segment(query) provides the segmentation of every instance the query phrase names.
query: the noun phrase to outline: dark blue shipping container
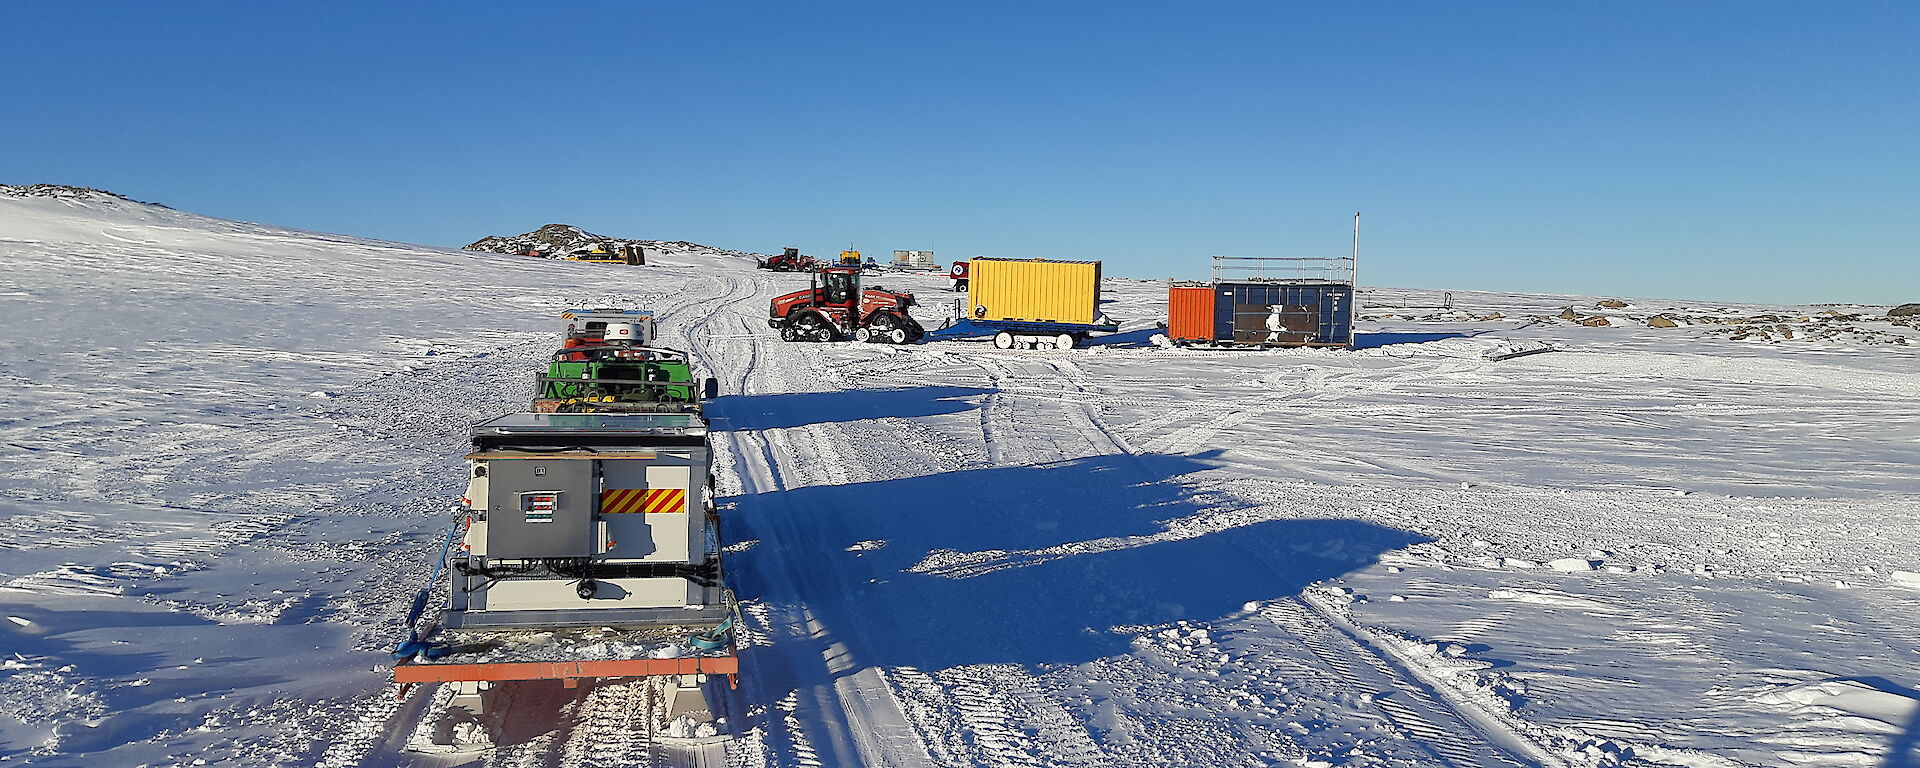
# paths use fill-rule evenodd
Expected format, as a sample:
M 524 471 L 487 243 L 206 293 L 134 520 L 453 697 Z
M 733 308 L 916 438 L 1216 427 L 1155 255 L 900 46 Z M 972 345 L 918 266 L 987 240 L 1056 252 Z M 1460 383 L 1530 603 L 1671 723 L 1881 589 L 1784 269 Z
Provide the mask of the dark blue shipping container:
M 1223 281 L 1214 284 L 1214 338 L 1215 342 L 1267 346 L 1350 346 L 1353 338 L 1353 286 L 1347 283 L 1327 282 L 1305 282 Z

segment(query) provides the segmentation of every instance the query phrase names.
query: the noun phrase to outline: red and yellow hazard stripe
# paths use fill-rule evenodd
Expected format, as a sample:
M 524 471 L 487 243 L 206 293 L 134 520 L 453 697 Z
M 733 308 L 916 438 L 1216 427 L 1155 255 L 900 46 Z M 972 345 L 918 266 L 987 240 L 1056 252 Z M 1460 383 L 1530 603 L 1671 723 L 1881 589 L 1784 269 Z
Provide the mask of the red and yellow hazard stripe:
M 681 513 L 685 511 L 686 489 L 605 489 L 601 495 L 601 514 L 642 513 Z

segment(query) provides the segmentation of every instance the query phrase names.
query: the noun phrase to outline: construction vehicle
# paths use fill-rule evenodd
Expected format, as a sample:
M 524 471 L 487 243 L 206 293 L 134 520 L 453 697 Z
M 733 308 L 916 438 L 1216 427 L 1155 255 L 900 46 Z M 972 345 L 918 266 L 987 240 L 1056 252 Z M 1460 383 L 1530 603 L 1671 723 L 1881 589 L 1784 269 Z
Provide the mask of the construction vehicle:
M 838 264 L 844 266 L 859 266 L 863 265 L 863 258 L 860 251 L 848 249 L 840 252 L 839 257 Z
M 761 259 L 756 261 L 756 268 L 781 272 L 804 271 L 812 271 L 818 265 L 813 257 L 801 255 L 797 247 L 786 247 L 781 254 Z
M 969 291 L 969 261 L 954 261 L 951 266 L 949 273 L 951 291 L 958 292 Z
M 810 288 L 775 297 L 770 304 L 769 326 L 779 330 L 782 340 L 827 342 L 849 339 L 865 342 L 908 344 L 918 342 L 926 333 L 908 311 L 917 302 L 912 294 L 895 293 L 878 286 L 862 289 L 860 267 L 840 265 L 824 267 L 812 275 Z
M 637 244 L 597 243 L 589 247 L 577 249 L 568 253 L 563 259 L 567 260 L 610 264 L 645 265 L 644 249 Z

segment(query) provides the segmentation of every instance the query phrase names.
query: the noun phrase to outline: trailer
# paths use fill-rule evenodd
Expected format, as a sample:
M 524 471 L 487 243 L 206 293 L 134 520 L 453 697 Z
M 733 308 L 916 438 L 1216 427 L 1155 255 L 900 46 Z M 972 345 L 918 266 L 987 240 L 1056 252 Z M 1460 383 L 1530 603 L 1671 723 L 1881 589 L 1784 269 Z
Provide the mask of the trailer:
M 425 634 L 414 628 L 429 598 L 423 589 L 409 618 L 410 636 L 395 652 L 394 678 L 403 691 L 420 684 L 451 685 L 414 748 L 426 751 L 464 751 L 487 748 L 514 706 L 516 687 L 547 680 L 572 689 L 587 681 L 657 677 L 670 714 L 693 731 L 727 734 L 735 708 L 727 699 L 739 672 L 731 631 L 739 623 L 736 600 L 724 584 L 706 420 L 694 409 L 674 413 L 508 413 L 472 426 L 467 486 L 431 582 L 444 566 L 450 575 L 447 605 Z
M 946 326 L 925 336 L 931 341 L 992 335 L 996 348 L 1070 349 L 1083 344 L 1094 333 L 1116 333 L 1119 325 L 1099 312 L 1101 261 L 983 258 L 954 263 L 955 285 L 963 283 L 968 296 L 964 304 L 956 301 L 955 309 Z
M 999 349 L 1071 349 L 1085 344 L 1092 334 L 1116 333 L 1119 328 L 1118 323 L 1111 321 L 1096 323 L 1061 323 L 975 319 L 960 317 L 949 320 L 948 324 L 937 330 L 926 332 L 925 341 L 939 341 L 992 336 L 994 346 Z

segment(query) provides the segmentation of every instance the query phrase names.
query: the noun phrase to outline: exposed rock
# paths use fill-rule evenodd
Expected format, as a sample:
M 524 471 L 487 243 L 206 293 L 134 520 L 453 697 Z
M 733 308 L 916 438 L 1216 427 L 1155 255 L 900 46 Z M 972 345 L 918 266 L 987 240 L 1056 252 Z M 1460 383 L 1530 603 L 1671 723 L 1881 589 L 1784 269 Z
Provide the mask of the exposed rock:
M 1570 320 L 1576 320 L 1579 318 L 1571 306 L 1562 309 L 1564 310 L 1558 315 L 1561 319 Z
M 1920 316 L 1920 303 L 1907 303 L 1894 308 L 1888 311 L 1887 316 L 1892 317 Z
M 165 208 L 167 206 L 135 200 L 121 194 L 105 190 L 84 187 L 50 184 L 10 185 L 0 184 L 0 195 L 16 197 L 45 197 L 62 199 L 81 200 L 108 198 Z
M 1777 331 L 1786 339 L 1794 339 L 1794 332 L 1790 327 L 1783 325 L 1777 327 Z
M 591 233 L 575 226 L 562 224 L 548 224 L 528 233 L 514 236 L 488 236 L 463 247 L 464 250 L 493 252 L 520 255 L 530 255 L 535 252 L 550 256 L 557 256 L 574 249 L 614 239 Z
M 1590 327 L 1605 327 L 1613 325 L 1608 318 L 1602 316 L 1590 316 L 1579 321 L 1579 325 Z
M 1624 308 L 1630 305 L 1627 302 L 1616 299 L 1604 299 L 1597 302 L 1597 306 L 1601 308 Z
M 684 241 L 660 241 L 610 237 L 589 232 L 575 226 L 563 224 L 548 224 L 525 234 L 509 236 L 487 236 L 465 246 L 463 250 L 559 258 L 573 251 L 600 245 L 616 250 L 631 246 L 641 247 L 649 255 L 663 251 L 691 252 L 749 257 L 753 254 L 716 248 Z
M 1678 323 L 1668 317 L 1660 315 L 1656 315 L 1647 321 L 1648 327 L 1661 328 L 1674 328 L 1678 327 Z
M 1500 319 L 1504 317 L 1501 313 L 1496 312 L 1477 318 L 1482 321 L 1488 321 Z

